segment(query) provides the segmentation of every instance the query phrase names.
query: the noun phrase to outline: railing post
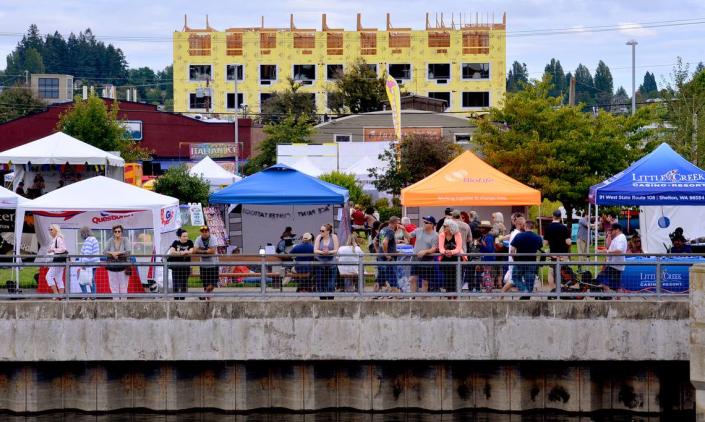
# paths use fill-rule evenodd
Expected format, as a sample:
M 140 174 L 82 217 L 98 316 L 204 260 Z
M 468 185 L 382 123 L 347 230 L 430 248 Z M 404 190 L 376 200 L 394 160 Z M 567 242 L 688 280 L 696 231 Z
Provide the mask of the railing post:
M 169 273 L 168 262 L 166 258 L 162 258 L 163 274 L 162 278 L 163 280 L 163 296 L 165 300 L 168 299 L 169 289 Z
M 358 256 L 358 281 L 357 279 L 358 285 L 358 295 L 362 296 L 364 292 L 365 275 L 364 274 L 364 263 L 363 256 L 359 255 Z
M 456 293 L 459 295 L 461 292 L 463 277 L 462 257 L 458 257 L 458 259 L 456 265 Z
M 70 259 L 68 255 L 67 256 L 64 266 L 64 276 L 63 274 L 64 282 L 64 291 L 65 299 L 69 301 L 70 293 L 71 280 L 70 265 Z
M 261 275 L 261 294 L 264 295 L 266 294 L 266 263 L 266 256 L 262 255 L 261 267 L 260 271 Z
M 562 286 L 562 282 L 561 284 L 562 279 L 560 271 L 561 267 L 561 261 L 557 258 L 555 266 L 554 281 L 556 285 L 556 294 L 557 298 L 560 298 Z
M 657 256 L 656 259 L 656 289 L 657 299 L 661 300 L 662 286 L 662 274 L 661 257 Z

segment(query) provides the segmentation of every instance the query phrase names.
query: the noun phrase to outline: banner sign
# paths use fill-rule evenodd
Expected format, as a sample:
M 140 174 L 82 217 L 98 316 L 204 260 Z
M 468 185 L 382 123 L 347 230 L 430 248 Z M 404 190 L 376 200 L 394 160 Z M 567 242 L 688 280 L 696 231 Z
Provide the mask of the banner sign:
M 159 232 L 164 233 L 177 230 L 181 225 L 181 218 L 178 204 L 173 206 L 163 207 L 160 211 L 160 227 Z
M 14 232 L 15 226 L 15 219 L 16 211 L 13 209 L 0 209 L 0 232 Z
M 645 265 L 626 265 L 621 278 L 621 287 L 626 290 L 631 291 L 640 291 L 649 289 L 655 291 L 656 287 L 656 270 L 655 259 L 643 258 L 627 258 L 626 262 L 637 262 L 644 261 Z M 697 263 L 705 261 L 702 257 L 695 256 L 684 258 L 669 258 L 660 260 L 662 264 L 661 271 L 661 285 L 663 290 L 669 292 L 687 292 L 689 288 L 689 275 L 690 265 L 666 265 L 670 262 L 679 263 Z
M 368 142 L 374 142 L 395 141 L 396 139 L 395 129 L 391 128 L 373 128 L 365 127 L 363 130 L 363 141 Z M 426 136 L 439 138 L 443 136 L 443 131 L 441 127 L 406 127 L 401 130 L 402 136 L 407 135 L 426 135 Z
M 392 140 L 401 141 L 402 137 L 401 122 L 400 90 L 397 82 L 391 75 L 388 75 L 385 85 L 386 91 L 391 108 L 393 121 L 395 138 Z
M 41 219 L 46 225 L 53 224 L 57 224 L 63 229 L 79 229 L 84 226 L 97 230 L 109 230 L 116 225 L 121 225 L 128 229 L 149 229 L 152 225 L 151 211 L 139 210 L 127 210 L 125 211 L 66 211 L 58 212 L 36 211 L 33 213 L 36 219 Z
M 208 156 L 213 159 L 218 158 L 233 158 L 237 156 L 237 149 L 235 143 L 200 143 L 196 144 L 189 144 L 189 155 L 191 160 L 199 160 Z
M 189 210 L 191 225 L 196 226 L 205 226 L 205 221 L 201 205 L 200 203 L 193 203 L 189 205 Z

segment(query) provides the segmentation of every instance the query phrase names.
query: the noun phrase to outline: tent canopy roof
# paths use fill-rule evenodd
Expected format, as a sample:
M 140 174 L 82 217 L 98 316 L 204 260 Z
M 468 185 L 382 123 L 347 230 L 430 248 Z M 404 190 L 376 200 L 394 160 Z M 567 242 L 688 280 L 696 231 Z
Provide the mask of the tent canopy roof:
M 402 190 L 401 195 L 401 201 L 404 206 L 490 206 L 523 205 L 537 205 L 541 203 L 541 195 L 539 191 L 529 187 L 515 180 L 487 164 L 470 151 L 466 151 L 445 166 L 426 178 Z
M 5 208 L 16 208 L 17 205 L 25 203 L 30 200 L 10 190 L 0 186 L 0 209 Z
M 590 203 L 600 205 L 702 205 L 705 197 L 705 172 L 678 154 L 667 143 L 662 143 L 659 147 L 633 164 L 628 168 L 604 181 L 591 187 L 589 193 Z
M 79 165 L 87 164 L 92 165 L 108 165 L 120 167 L 124 167 L 124 159 L 104 151 L 61 132 L 57 132 L 29 143 L 5 151 L 0 153 L 0 163 L 25 164 L 43 165 L 47 164 L 60 165 L 66 164 Z
M 323 181 L 282 164 L 277 164 L 237 182 L 210 196 L 209 202 L 213 204 L 309 205 L 332 204 L 342 204 L 348 200 L 348 191 L 341 187 Z
M 219 184 L 230 184 L 241 179 L 242 178 L 226 170 L 208 156 L 206 156 L 189 170 L 189 174 L 202 177 L 212 183 Z
M 308 157 L 302 157 L 290 166 L 294 169 L 305 174 L 316 177 L 320 176 L 323 172 L 319 167 L 315 165 L 313 161 Z
M 178 199 L 156 193 L 110 178 L 102 176 L 97 176 L 71 184 L 48 193 L 36 199 L 24 203 L 22 207 L 27 210 L 42 210 L 51 211 L 74 210 L 78 211 L 85 210 L 99 211 L 104 210 L 141 210 L 161 208 L 167 206 L 178 205 Z

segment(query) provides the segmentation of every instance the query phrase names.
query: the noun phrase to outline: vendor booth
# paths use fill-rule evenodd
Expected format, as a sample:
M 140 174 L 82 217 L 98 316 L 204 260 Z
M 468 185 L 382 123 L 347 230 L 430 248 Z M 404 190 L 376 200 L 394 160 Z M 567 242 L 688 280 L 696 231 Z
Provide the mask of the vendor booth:
M 58 132 L 51 135 L 0 153 L 0 164 L 12 166 L 15 173 L 12 191 L 16 190 L 20 182 L 24 182 L 24 188 L 27 193 L 28 197 L 36 197 L 66 185 L 98 175 L 102 175 L 122 181 L 124 176 L 124 160 L 118 156 L 101 150 L 95 147 L 63 133 Z
M 215 192 L 240 180 L 240 177 L 226 170 L 208 156 L 206 156 L 192 167 L 189 170 L 189 174 L 193 176 L 199 176 L 209 183 L 211 192 Z
M 17 219 L 22 220 L 26 212 L 32 212 L 40 247 L 40 256 L 46 249 L 51 239 L 48 232 L 49 225 L 58 224 L 61 228 L 70 254 L 80 253 L 78 230 L 84 226 L 90 227 L 101 245 L 101 249 L 111 235 L 111 228 L 118 223 L 124 227 L 133 247 L 132 253 L 136 255 L 165 253 L 171 241 L 175 238 L 174 231 L 180 227 L 178 199 L 148 191 L 132 185 L 103 176 L 97 176 L 56 190 L 36 199 L 18 204 L 17 211 Z M 139 271 L 134 271 L 130 279 L 130 292 L 143 292 L 139 281 L 146 282 L 147 267 L 139 267 Z M 98 293 L 107 293 L 107 276 L 104 269 L 99 269 L 96 275 L 96 282 Z M 40 280 L 40 292 L 45 286 L 42 272 Z M 21 225 L 15 228 L 15 236 L 21 235 Z
M 645 253 L 665 253 L 671 244 L 669 236 L 677 227 L 683 227 L 686 238 L 697 238 L 705 236 L 705 227 L 702 222 L 705 217 L 705 172 L 679 155 L 667 144 L 663 143 L 652 152 L 639 160 L 623 171 L 590 188 L 589 195 L 590 205 L 594 205 L 594 215 L 599 216 L 599 206 L 640 206 L 640 224 L 643 249 Z M 683 276 L 677 279 L 677 283 L 672 279 L 667 279 L 668 272 L 663 273 L 663 283 L 669 282 L 672 291 L 688 290 L 687 270 Z M 651 287 L 654 283 L 654 279 L 648 275 L 628 278 L 643 281 L 632 286 L 625 286 L 631 290 L 638 290 Z M 637 268 L 627 266 L 626 271 L 632 271 Z M 597 248 L 597 232 L 593 238 Z
M 349 225 L 349 212 L 340 211 L 348 200 L 348 190 L 300 172 L 283 164 L 277 164 L 210 195 L 209 200 L 210 204 L 231 204 L 230 232 L 233 244 L 241 247 L 245 254 L 257 253 L 260 246 L 265 247 L 268 243 L 275 246 L 286 226 L 291 226 L 296 234 L 300 236 L 305 232 L 318 233 L 321 224 L 332 223 L 339 220 L 341 230 L 338 235 L 342 244 L 347 237 L 346 229 Z
M 518 206 L 541 205 L 541 196 L 540 192 L 517 181 L 487 164 L 470 151 L 465 151 L 448 164 L 424 179 L 403 189 L 401 193 L 401 203 L 405 208 L 419 207 L 418 213 L 407 210 L 409 215 L 423 216 L 428 215 L 442 216 L 442 211 L 444 207 L 458 208 L 471 206 L 480 213 L 481 219 L 490 220 L 490 214 L 497 211 L 502 212 L 507 219 L 513 207 Z
M 16 223 L 20 221 L 19 227 L 21 240 L 19 244 L 22 251 L 33 252 L 37 251 L 36 237 L 31 234 L 25 234 L 23 227 L 22 220 L 16 220 L 16 209 L 18 205 L 27 202 L 27 199 L 5 188 L 0 187 L 0 256 L 5 255 L 9 252 L 13 251 L 15 243 L 15 235 Z M 11 260 L 13 258 L 7 257 Z

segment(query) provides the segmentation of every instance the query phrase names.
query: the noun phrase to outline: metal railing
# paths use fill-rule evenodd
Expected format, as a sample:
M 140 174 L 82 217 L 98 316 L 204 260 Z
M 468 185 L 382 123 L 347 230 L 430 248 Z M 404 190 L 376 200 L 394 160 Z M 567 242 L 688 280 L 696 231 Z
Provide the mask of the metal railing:
M 0 300 L 35 299 L 137 299 L 160 300 L 183 298 L 219 299 L 256 298 L 346 298 L 351 299 L 448 297 L 466 299 L 532 298 L 563 299 L 642 298 L 681 299 L 688 296 L 688 268 L 695 263 L 705 263 L 705 256 L 694 254 L 656 254 L 626 255 L 626 261 L 608 265 L 624 267 L 616 284 L 603 270 L 605 254 L 514 255 L 515 260 L 525 257 L 534 261 L 506 261 L 508 254 L 468 254 L 440 261 L 438 254 L 425 261 L 408 254 L 388 254 L 338 255 L 327 261 L 316 260 L 314 255 L 280 255 L 216 255 L 217 262 L 201 262 L 196 255 L 191 262 L 169 262 L 164 255 L 135 256 L 131 262 L 81 262 L 78 255 L 70 255 L 66 262 L 53 262 L 51 256 L 8 256 L 0 264 Z M 106 266 L 131 268 L 127 293 L 119 293 L 111 289 L 111 271 L 107 271 Z M 505 275 L 510 269 L 530 278 L 524 291 L 501 289 L 506 283 Z M 47 284 L 46 273 L 50 268 L 62 268 L 65 290 L 54 294 Z M 217 267 L 216 286 L 212 292 L 206 292 L 203 287 L 204 269 Z M 76 270 L 95 268 L 92 285 L 83 289 L 77 281 Z M 606 291 L 601 285 L 611 280 L 614 290 Z M 554 291 L 549 289 L 550 278 L 557 280 Z M 186 281 L 186 291 L 174 289 Z

